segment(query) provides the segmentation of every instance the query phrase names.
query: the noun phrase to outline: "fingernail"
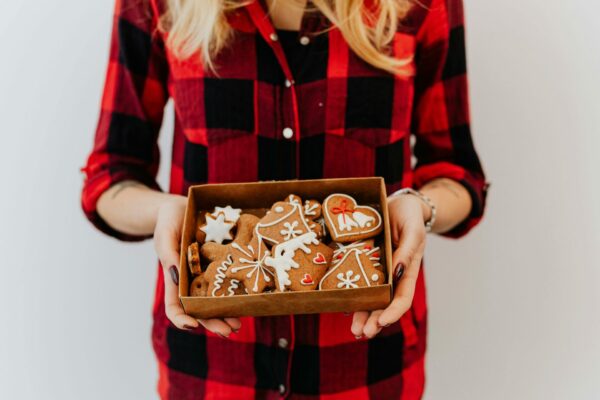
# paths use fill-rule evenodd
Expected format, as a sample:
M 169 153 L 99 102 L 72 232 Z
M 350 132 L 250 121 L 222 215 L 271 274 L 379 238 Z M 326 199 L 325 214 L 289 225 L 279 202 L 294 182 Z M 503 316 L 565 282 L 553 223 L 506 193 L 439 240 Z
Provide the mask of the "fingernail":
M 229 336 L 225 336 L 225 335 L 221 333 L 218 333 L 216 334 L 225 339 L 229 338 L 227 337 Z
M 362 335 L 355 335 L 355 337 L 358 341 L 359 340 L 362 338 Z
M 190 330 L 195 329 L 195 327 L 185 324 L 183 325 L 184 329 L 186 329 Z
M 350 313 L 349 312 L 345 312 L 342 314 L 346 317 L 350 316 Z
M 402 277 L 404 270 L 404 265 L 401 263 L 399 263 L 396 267 L 394 274 L 396 280 L 400 279 Z
M 389 322 L 388 324 L 385 324 L 383 325 L 378 322 L 377 321 L 377 325 L 380 329 L 383 328 L 389 327 L 390 326 Z
M 239 329 L 232 329 L 233 333 L 237 334 L 239 331 Z
M 179 284 L 179 276 L 177 267 L 173 265 L 174 266 L 169 267 L 169 273 L 174 284 L 177 285 Z

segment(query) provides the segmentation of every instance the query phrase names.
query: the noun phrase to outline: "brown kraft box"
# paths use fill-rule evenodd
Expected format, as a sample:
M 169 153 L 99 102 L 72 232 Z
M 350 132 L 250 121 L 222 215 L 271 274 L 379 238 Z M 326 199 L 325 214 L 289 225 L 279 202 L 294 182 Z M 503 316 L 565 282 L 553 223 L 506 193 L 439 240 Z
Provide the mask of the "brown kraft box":
M 386 189 L 383 178 L 356 178 L 278 181 L 247 183 L 215 184 L 198 185 L 190 187 L 182 234 L 180 266 L 179 295 L 185 312 L 192 317 L 204 319 L 208 318 L 254 316 L 265 316 L 364 311 L 384 308 L 390 303 L 392 295 L 392 284 L 391 239 Z M 387 283 L 378 286 L 344 289 L 321 290 L 298 292 L 292 291 L 242 295 L 227 297 L 189 297 L 190 272 L 187 266 L 187 248 L 195 239 L 195 232 L 200 212 L 213 210 L 215 206 L 223 206 L 230 205 L 235 208 L 241 208 L 243 212 L 257 214 L 271 207 L 273 203 L 284 200 L 289 194 L 295 194 L 304 199 L 315 199 L 321 202 L 331 193 L 345 193 L 355 198 L 358 204 L 372 206 L 381 213 L 383 221 L 383 243 L 381 243 L 381 264 L 387 269 Z

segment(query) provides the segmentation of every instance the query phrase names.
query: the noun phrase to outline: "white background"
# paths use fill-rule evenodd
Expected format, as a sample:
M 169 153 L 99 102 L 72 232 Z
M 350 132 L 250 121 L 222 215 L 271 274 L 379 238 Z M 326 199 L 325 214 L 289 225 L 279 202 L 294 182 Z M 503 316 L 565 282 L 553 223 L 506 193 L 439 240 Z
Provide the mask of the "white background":
M 585 0 L 466 1 L 467 29 L 473 123 L 476 145 L 492 184 L 485 221 L 466 238 L 459 241 L 430 238 L 427 259 L 430 311 L 427 399 L 471 400 L 518 399 L 600 399 L 600 297 L 599 293 L 600 201 L 600 162 L 597 153 L 600 146 L 600 47 L 599 5 Z M 107 59 L 112 0 L 91 2 L 70 0 L 0 1 L 0 171 L 3 190 L 0 200 L 0 241 L 3 272 L 0 281 L 0 399 L 155 399 L 156 368 L 150 342 L 150 313 L 156 265 L 151 244 L 123 245 L 98 233 L 84 219 L 79 207 L 80 168 L 91 146 Z M 162 135 L 163 158 L 169 160 L 169 134 Z M 161 168 L 161 181 L 166 188 L 166 162 Z M 173 118 L 168 117 L 164 125 L 170 130 Z

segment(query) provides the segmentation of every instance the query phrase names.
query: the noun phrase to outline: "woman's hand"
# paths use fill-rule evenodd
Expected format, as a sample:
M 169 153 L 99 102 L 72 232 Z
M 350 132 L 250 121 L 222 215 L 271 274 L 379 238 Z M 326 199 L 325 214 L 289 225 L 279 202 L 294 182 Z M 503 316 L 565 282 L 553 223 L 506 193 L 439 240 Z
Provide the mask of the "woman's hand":
M 168 319 L 176 326 L 181 329 L 190 330 L 196 328 L 201 324 L 208 330 L 223 337 L 228 337 L 232 332 L 236 333 L 241 327 L 240 319 L 234 318 L 197 320 L 186 314 L 180 302 L 178 292 L 179 272 L 180 268 L 179 264 L 180 256 L 179 250 L 184 216 L 186 205 L 186 197 L 173 195 L 163 202 L 158 210 L 154 234 L 154 245 L 163 269 L 165 289 L 165 309 Z
M 412 195 L 399 195 L 388 199 L 393 247 L 397 250 L 393 252 L 392 260 L 394 267 L 394 279 L 395 287 L 393 300 L 386 309 L 369 312 L 363 311 L 354 313 L 351 330 L 357 339 L 363 336 L 371 338 L 378 334 L 383 328 L 398 321 L 403 314 L 411 307 L 417 279 L 425 247 L 426 233 L 424 223 L 429 217 L 427 215 L 429 211 L 420 199 Z

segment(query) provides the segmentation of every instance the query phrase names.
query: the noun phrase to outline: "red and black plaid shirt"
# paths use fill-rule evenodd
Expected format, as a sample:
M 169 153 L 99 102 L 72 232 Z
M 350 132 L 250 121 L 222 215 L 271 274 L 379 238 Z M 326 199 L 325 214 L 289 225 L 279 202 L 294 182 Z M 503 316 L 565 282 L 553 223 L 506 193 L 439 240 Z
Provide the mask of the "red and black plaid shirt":
M 303 63 L 289 62 L 267 14 L 264 0 L 258 0 L 227 18 L 235 30 L 235 40 L 217 59 L 219 78 L 206 70 L 195 60 L 177 61 L 164 45 L 165 37 L 157 31 L 157 16 L 165 9 L 160 0 L 117 0 L 109 65 L 94 148 L 84 169 L 86 176 L 81 202 L 86 215 L 101 230 L 122 240 L 141 240 L 112 229 L 99 217 L 95 206 L 100 195 L 119 180 L 134 179 L 158 189 L 155 179 L 159 160 L 157 138 L 167 98 L 173 98 L 176 113 L 170 187 L 170 193 L 185 194 L 189 185 L 203 183 L 369 176 L 384 176 L 389 192 L 408 186 L 419 187 L 433 178 L 446 177 L 462 182 L 472 196 L 473 208 L 468 218 L 445 236 L 461 237 L 480 221 L 485 206 L 486 182 L 470 134 L 462 4 L 461 0 L 423 0 L 424 6 L 415 6 L 394 37 L 393 50 L 397 56 L 414 55 L 414 77 L 404 78 L 376 69 L 357 57 L 349 48 L 337 28 L 317 36 L 315 32 L 330 25 L 325 16 L 305 13 L 297 42 L 305 47 Z M 226 340 L 201 329 L 191 333 L 175 329 L 165 317 L 163 302 L 163 280 L 159 270 L 154 308 L 153 343 L 159 363 L 159 391 L 162 399 L 243 399 L 288 397 L 298 399 L 419 399 L 423 390 L 426 335 L 426 305 L 423 273 L 419 276 L 413 306 L 398 323 L 383 330 L 376 338 L 356 340 L 349 330 L 352 318 L 341 314 L 302 315 L 264 318 L 242 318 L 243 330 Z

